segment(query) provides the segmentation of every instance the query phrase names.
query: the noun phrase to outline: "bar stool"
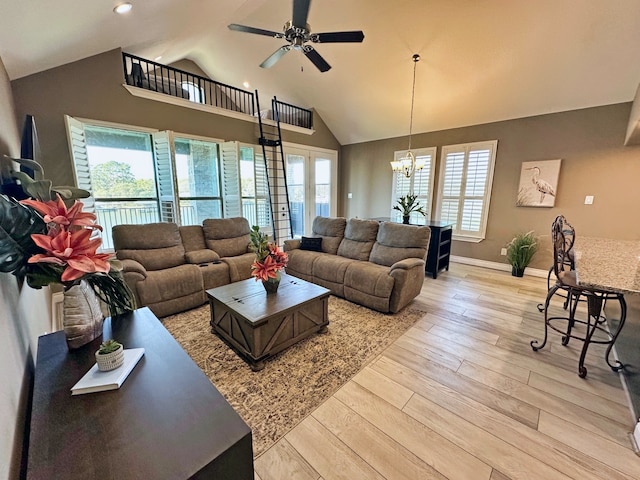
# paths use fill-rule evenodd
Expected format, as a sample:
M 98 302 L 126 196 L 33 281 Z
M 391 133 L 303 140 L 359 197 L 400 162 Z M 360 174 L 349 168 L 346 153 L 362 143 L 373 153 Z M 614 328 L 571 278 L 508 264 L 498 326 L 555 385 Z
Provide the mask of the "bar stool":
M 564 216 L 560 215 L 553 221 L 552 228 L 553 231 L 553 226 L 556 222 L 560 222 L 560 227 L 565 234 L 565 240 L 567 243 L 565 247 L 567 258 L 563 260 L 566 266 L 571 270 L 575 270 L 575 261 L 573 247 L 575 240 L 575 228 L 568 222 Z M 566 289 L 561 288 L 555 293 L 559 296 L 565 299 L 563 307 L 566 311 L 571 301 L 569 293 Z M 547 285 L 548 291 L 552 288 L 551 279 L 555 267 L 554 263 L 549 269 L 547 279 Z M 539 303 L 537 307 L 540 313 L 544 311 L 544 303 Z
M 574 235 L 572 229 L 567 229 L 565 225 L 570 225 L 563 216 L 558 216 L 552 225 L 552 238 L 555 262 L 553 266 L 556 282 L 549 290 L 544 305 L 544 312 L 545 328 L 543 341 L 533 340 L 530 343 L 532 350 L 537 351 L 545 346 L 547 341 L 549 328 L 562 334 L 562 343 L 565 347 L 571 338 L 583 341 L 578 367 L 578 375 L 582 378 L 586 377 L 587 371 L 584 362 L 590 343 L 607 344 L 605 359 L 610 368 L 616 372 L 623 368 L 623 364 L 618 361 L 613 365 L 609 359 L 611 350 L 626 320 L 626 303 L 623 294 L 608 290 L 580 286 L 577 282 L 576 270 L 571 268 L 574 263 L 568 259 L 567 245 L 572 246 L 574 239 L 569 237 Z M 621 313 L 620 320 L 615 332 L 611 332 L 605 324 L 606 320 L 601 314 L 603 306 L 608 300 L 616 300 L 620 303 Z M 559 289 L 564 290 L 568 297 L 568 317 L 549 316 L 549 302 Z M 577 305 L 582 296 L 587 301 L 587 319 L 576 318 Z M 573 332 L 576 323 L 587 327 L 584 335 Z M 605 339 L 593 337 L 596 332 L 602 333 Z M 560 328 L 565 324 L 567 328 Z

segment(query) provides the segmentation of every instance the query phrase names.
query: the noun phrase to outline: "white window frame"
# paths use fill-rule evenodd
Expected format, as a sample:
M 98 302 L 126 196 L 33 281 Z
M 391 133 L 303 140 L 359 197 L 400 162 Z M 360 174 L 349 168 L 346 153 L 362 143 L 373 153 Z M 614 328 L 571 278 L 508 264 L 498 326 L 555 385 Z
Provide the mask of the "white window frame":
M 430 156 L 429 171 L 429 177 L 427 181 L 428 195 L 419 195 L 417 199 L 424 208 L 426 216 L 413 213 L 410 220 L 411 224 L 425 224 L 429 219 L 432 213 L 434 184 L 437 147 L 413 149 L 412 151 L 416 158 Z M 390 218 L 394 221 L 402 221 L 402 213 L 392 208 L 397 205 L 398 197 L 416 192 L 414 187 L 417 177 L 422 180 L 425 170 L 421 170 L 417 170 L 406 180 L 409 184 L 408 191 L 398 192 L 399 176 L 406 178 L 402 172 L 393 172 L 392 179 L 392 188 Z M 406 157 L 408 150 L 394 151 L 394 160 L 399 161 Z
M 498 140 L 487 141 L 443 146 L 441 151 L 439 165 L 439 178 L 437 200 L 435 213 L 436 219 L 441 220 L 441 210 L 444 198 L 443 192 L 445 179 L 447 155 L 454 153 L 464 153 L 464 160 L 461 185 L 459 195 L 455 196 L 448 196 L 445 198 L 456 198 L 460 200 L 458 205 L 457 220 L 453 233 L 453 239 L 462 241 L 475 242 L 479 242 L 485 239 L 494 173 Z M 470 152 L 479 150 L 490 150 L 489 162 L 483 198 L 483 205 L 479 231 L 465 231 L 460 228 L 463 210 Z M 466 198 L 479 198 L 475 197 L 467 196 Z

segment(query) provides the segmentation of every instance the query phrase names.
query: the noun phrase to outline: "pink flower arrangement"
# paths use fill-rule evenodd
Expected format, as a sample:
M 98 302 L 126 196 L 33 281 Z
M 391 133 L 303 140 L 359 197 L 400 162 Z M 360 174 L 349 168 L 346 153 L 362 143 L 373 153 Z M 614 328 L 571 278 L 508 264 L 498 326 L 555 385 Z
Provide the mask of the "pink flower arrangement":
M 44 201 L 29 199 L 18 202 L 5 196 L 0 196 L 0 224 L 4 216 L 5 223 L 0 225 L 0 258 L 5 260 L 0 271 L 11 272 L 20 277 L 24 277 L 31 288 L 39 288 L 56 282 L 68 288 L 85 279 L 101 300 L 105 302 L 113 316 L 136 308 L 134 296 L 122 277 L 120 263 L 110 254 L 96 252 L 102 242 L 99 236 L 94 236 L 97 230 L 103 230 L 100 225 L 95 224 L 96 215 L 82 211 L 83 204 L 76 201 L 69 209 L 58 194 L 56 200 Z M 8 229 L 10 217 L 14 225 Z
M 276 245 L 268 242 L 268 236 L 260 231 L 258 226 L 253 226 L 250 236 L 251 239 L 250 248 L 256 255 L 256 259 L 251 266 L 251 274 L 257 280 L 268 281 L 271 279 L 278 279 L 280 273 L 286 266 L 288 262 L 288 255 Z
M 109 254 L 98 254 L 97 250 L 101 244 L 101 238 L 91 238 L 94 230 L 102 230 L 101 226 L 95 224 L 96 216 L 90 213 L 82 212 L 83 204 L 76 201 L 69 210 L 58 195 L 57 201 L 22 200 L 20 203 L 27 205 L 43 215 L 43 219 L 47 226 L 47 234 L 31 234 L 32 239 L 36 245 L 46 252 L 30 256 L 28 263 L 49 263 L 64 267 L 59 279 L 62 283 L 77 280 L 87 274 L 100 272 L 109 273 L 111 266 L 109 262 L 113 256 Z

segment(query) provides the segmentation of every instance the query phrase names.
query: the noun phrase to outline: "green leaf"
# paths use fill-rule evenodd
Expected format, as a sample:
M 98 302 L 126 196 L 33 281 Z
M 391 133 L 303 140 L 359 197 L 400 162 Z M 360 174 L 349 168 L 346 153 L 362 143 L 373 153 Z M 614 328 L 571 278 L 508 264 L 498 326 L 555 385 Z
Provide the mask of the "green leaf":
M 23 276 L 26 272 L 27 259 L 32 255 L 42 251 L 35 244 L 31 238 L 31 234 L 38 233 L 46 233 L 46 225 L 40 216 L 33 210 L 4 195 L 0 195 L 0 272 L 7 272 Z

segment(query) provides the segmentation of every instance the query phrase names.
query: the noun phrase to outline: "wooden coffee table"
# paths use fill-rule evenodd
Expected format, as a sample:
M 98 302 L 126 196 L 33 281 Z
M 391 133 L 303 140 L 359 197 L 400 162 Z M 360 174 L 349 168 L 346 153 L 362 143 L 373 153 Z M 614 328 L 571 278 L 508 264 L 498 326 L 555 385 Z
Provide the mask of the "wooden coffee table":
M 264 360 L 317 332 L 322 333 L 327 332 L 328 318 L 328 299 L 331 291 L 325 288 L 289 275 L 283 274 L 278 290 L 275 294 L 267 295 L 261 282 L 250 279 L 207 290 L 210 305 L 212 333 L 216 333 L 240 354 L 255 372 L 264 368 Z

